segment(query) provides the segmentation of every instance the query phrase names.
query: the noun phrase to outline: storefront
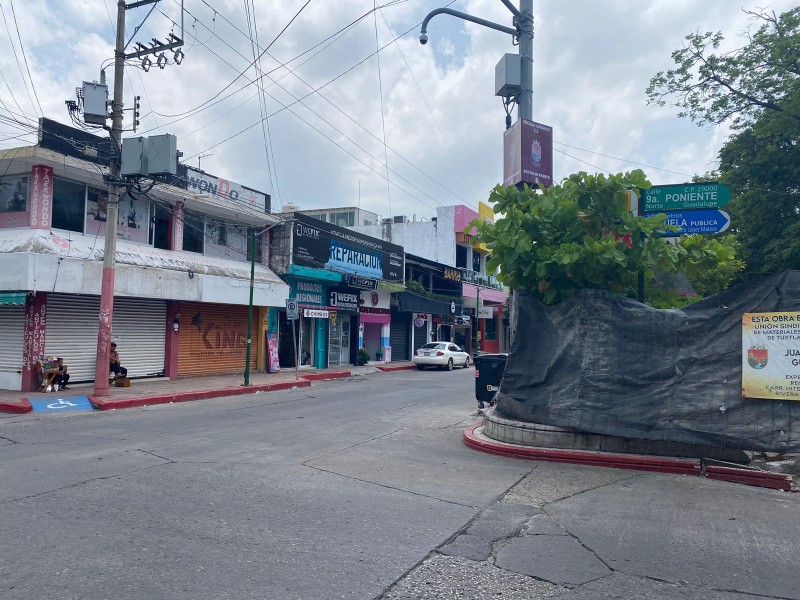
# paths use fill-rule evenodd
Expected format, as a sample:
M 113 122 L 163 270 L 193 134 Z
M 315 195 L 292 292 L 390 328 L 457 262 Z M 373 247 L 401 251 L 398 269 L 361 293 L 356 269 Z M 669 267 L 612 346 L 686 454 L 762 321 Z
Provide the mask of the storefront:
M 391 359 L 390 332 L 390 292 L 377 289 L 380 280 L 398 283 L 403 281 L 403 248 L 299 213 L 292 213 L 293 224 L 273 237 L 271 266 L 285 275 L 291 287 L 291 297 L 297 298 L 301 313 L 298 336 L 301 343 L 301 365 L 307 364 L 319 368 L 356 362 L 359 349 L 363 347 L 369 352 L 371 361 L 385 362 Z M 287 366 L 291 351 L 288 346 L 291 337 L 283 333 L 285 318 L 280 323 L 281 364 Z M 282 253 L 291 248 L 291 262 L 283 265 Z
M 65 357 L 73 383 L 94 381 L 98 332 L 98 316 L 100 312 L 100 297 L 94 296 L 47 294 L 44 355 Z M 122 364 L 128 371 L 129 377 L 146 377 L 163 376 L 165 369 L 165 346 L 167 323 L 165 301 L 117 297 L 114 302 L 112 341 L 117 343 Z
M 187 303 L 180 303 L 181 319 L 178 354 L 178 376 L 244 372 L 247 346 L 248 307 L 244 306 L 206 303 Z M 253 336 L 252 343 L 250 369 L 255 372 L 259 343 L 258 336 Z
M 390 302 L 390 293 L 386 291 L 375 290 L 361 292 L 361 304 L 359 312 L 359 348 L 363 348 L 369 353 L 371 362 L 388 362 L 392 360 L 392 349 L 390 343 L 390 327 L 391 323 Z
M 0 347 L 0 389 L 20 390 L 22 385 L 21 368 L 24 352 L 25 316 L 26 293 L 0 293 L 0 338 L 1 342 Z

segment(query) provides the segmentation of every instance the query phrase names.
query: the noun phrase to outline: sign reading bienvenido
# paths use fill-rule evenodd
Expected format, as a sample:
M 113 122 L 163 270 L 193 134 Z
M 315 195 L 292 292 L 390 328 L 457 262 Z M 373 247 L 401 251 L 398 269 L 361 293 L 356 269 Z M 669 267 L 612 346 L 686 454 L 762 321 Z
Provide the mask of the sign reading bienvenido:
M 343 228 L 300 213 L 294 213 L 292 256 L 292 262 L 296 265 L 329 270 L 371 279 L 380 279 L 397 282 L 403 282 L 404 256 L 402 247 Z
M 644 212 L 654 212 L 680 210 L 709 209 L 722 207 L 729 203 L 731 199 L 730 191 L 727 185 L 718 183 L 699 183 L 695 184 L 663 185 L 653 186 L 643 192 Z

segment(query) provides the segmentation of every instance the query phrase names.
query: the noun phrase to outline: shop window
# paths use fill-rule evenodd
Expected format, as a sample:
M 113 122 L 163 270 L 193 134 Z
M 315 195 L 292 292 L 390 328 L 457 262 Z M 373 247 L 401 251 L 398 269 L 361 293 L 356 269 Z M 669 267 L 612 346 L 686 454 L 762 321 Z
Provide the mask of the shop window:
M 153 247 L 166 250 L 170 249 L 170 214 L 168 210 L 160 205 L 153 203 L 151 205 L 151 213 L 153 216 L 150 223 L 149 242 Z
M 9 212 L 23 212 L 27 210 L 28 180 L 27 176 L 0 177 L 0 213 Z
M 472 254 L 472 270 L 476 272 L 481 272 L 481 253 L 473 251 Z
M 352 211 L 348 212 L 340 212 L 331 214 L 331 223 L 339 226 L 346 227 L 353 226 L 355 222 L 355 213 Z
M 58 178 L 54 178 L 53 185 L 52 228 L 84 233 L 84 218 L 86 207 L 86 185 L 63 180 Z
M 205 229 L 204 216 L 187 212 L 185 215 L 183 226 L 183 249 L 190 252 L 203 253 L 204 247 L 204 239 Z
M 484 319 L 483 321 L 485 325 L 485 341 L 497 341 L 497 331 L 496 322 L 494 318 L 490 318 L 488 319 Z
M 467 261 L 467 248 L 460 245 L 456 245 L 456 267 L 466 269 L 468 268 Z

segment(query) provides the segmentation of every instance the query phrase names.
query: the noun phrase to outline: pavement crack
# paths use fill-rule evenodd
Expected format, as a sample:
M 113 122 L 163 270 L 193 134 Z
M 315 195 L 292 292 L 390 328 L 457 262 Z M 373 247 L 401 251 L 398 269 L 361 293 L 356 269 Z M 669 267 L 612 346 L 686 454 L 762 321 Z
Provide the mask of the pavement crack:
M 406 493 L 418 497 L 430 499 L 447 504 L 467 508 L 475 508 L 473 505 L 465 504 L 409 490 L 399 487 L 380 483 L 356 477 L 346 475 L 330 470 L 302 463 L 306 467 L 325 473 L 344 478 L 352 481 L 356 481 L 395 491 Z
M 5 436 L 0 436 L 0 440 L 9 442 L 10 443 L 6 445 L 15 444 L 19 444 L 20 442 L 13 440 L 9 438 L 3 437 Z
M 136 450 L 143 453 L 165 461 L 168 463 L 172 464 L 176 464 L 177 462 L 178 461 L 161 456 L 149 451 L 140 448 Z
M 405 430 L 407 428 L 400 428 L 380 435 L 369 438 L 341 448 L 317 455 L 302 462 L 301 464 L 305 466 L 314 466 L 307 464 L 320 458 L 336 454 L 343 451 L 347 450 L 390 436 L 394 435 Z

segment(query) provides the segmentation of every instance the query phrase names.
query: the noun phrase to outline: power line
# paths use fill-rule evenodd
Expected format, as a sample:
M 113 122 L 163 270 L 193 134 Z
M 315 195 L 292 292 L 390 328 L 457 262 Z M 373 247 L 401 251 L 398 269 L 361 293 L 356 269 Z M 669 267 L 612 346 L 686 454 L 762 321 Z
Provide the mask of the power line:
M 13 0 L 9 0 L 12 12 L 13 19 L 19 40 L 22 53 L 26 68 L 36 100 L 40 113 L 44 115 L 32 77 L 29 67 L 21 36 L 19 30 L 14 7 Z
M 24 86 L 32 106 L 35 111 L 36 106 L 28 88 L 27 80 L 26 80 L 17 54 L 16 47 L 11 37 L 10 30 L 2 4 L 0 4 L 0 14 L 2 14 L 6 29 L 9 41 L 11 44 L 14 55 L 22 80 Z M 18 107 L 22 110 L 19 104 L 17 103 Z M 39 108 L 41 112 L 41 107 L 39 107 Z M 21 45 L 21 38 L 20 43 Z
M 567 144 L 559 141 L 555 141 L 552 143 L 574 149 L 609 158 L 630 164 L 641 166 L 666 172 L 684 176 L 691 177 L 692 175 L 685 173 L 662 168 L 647 164 L 629 160 L 613 156 Z
M 387 194 L 389 213 L 390 219 L 392 215 L 391 204 L 391 189 L 389 183 L 389 175 L 388 154 L 386 146 L 386 134 L 384 108 L 380 59 L 379 45 L 377 22 L 377 7 L 376 0 L 373 0 L 373 11 L 375 35 L 376 55 L 379 85 L 379 91 L 381 111 L 381 117 L 383 140 L 384 158 L 386 171 L 387 189 Z

